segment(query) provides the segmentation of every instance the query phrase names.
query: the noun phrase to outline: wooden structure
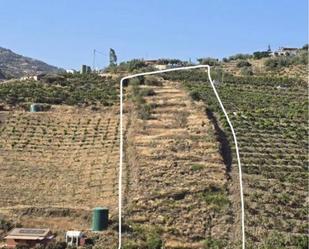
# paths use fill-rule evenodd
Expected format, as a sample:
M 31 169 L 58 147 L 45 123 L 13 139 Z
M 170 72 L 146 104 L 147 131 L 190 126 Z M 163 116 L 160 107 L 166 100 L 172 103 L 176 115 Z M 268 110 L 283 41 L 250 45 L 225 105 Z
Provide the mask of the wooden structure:
M 14 228 L 14 229 L 10 231 L 8 235 L 5 237 L 7 245 L 7 248 L 17 248 L 15 247 L 20 246 L 35 247 L 41 245 L 46 245 L 52 241 L 54 237 L 49 229 L 24 228 Z

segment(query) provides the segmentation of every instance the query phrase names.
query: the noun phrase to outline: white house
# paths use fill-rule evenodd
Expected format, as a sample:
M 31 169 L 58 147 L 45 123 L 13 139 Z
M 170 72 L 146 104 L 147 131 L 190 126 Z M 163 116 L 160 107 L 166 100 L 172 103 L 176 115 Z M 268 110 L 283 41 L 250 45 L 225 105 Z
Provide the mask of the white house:
M 278 50 L 271 53 L 272 56 L 281 56 L 296 55 L 298 53 L 298 49 L 296 48 L 280 47 Z
M 76 73 L 76 70 L 72 69 L 68 69 L 67 68 L 66 73 L 71 73 L 72 74 Z

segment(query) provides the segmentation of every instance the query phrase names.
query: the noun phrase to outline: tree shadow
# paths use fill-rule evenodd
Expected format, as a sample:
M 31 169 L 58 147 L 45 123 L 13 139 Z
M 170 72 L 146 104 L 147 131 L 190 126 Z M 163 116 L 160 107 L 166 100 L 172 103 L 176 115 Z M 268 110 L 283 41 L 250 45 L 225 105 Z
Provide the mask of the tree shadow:
M 215 134 L 220 144 L 220 153 L 223 159 L 226 166 L 226 170 L 228 174 L 229 173 L 231 172 L 232 162 L 232 154 L 229 141 L 227 136 L 220 126 L 217 119 L 213 113 L 210 109 L 206 108 L 206 114 L 207 116 L 214 126 L 215 130 Z

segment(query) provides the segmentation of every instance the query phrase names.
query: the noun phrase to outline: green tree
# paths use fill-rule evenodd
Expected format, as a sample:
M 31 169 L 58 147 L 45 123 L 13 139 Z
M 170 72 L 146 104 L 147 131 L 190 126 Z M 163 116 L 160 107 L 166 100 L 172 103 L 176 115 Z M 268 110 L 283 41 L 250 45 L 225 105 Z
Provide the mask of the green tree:
M 109 56 L 110 62 L 110 66 L 116 66 L 117 64 L 117 58 L 116 53 L 114 49 L 110 48 Z
M 212 66 L 217 65 L 219 64 L 218 59 L 214 58 L 206 57 L 208 58 L 199 58 L 196 60 L 200 63 L 199 64 Z

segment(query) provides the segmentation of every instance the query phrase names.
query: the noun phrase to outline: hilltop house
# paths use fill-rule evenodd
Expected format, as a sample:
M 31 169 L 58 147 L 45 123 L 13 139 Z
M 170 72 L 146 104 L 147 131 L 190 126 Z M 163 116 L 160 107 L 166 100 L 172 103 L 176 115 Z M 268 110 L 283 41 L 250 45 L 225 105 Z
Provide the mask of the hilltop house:
M 46 245 L 52 241 L 54 237 L 49 229 L 24 228 L 14 228 L 14 229 L 10 231 L 8 235 L 5 237 L 7 245 L 6 244 L 7 248 L 16 248 L 22 246 L 33 247 L 41 245 Z
M 39 73 L 41 74 L 34 75 L 30 75 L 21 77 L 20 80 L 24 81 L 27 80 L 31 80 L 38 81 L 42 79 L 46 74 L 44 73 Z
M 272 56 L 281 56 L 296 55 L 298 51 L 298 49 L 296 48 L 280 47 L 278 50 L 271 53 Z
M 144 62 L 148 67 L 148 65 L 153 67 L 159 70 L 163 70 L 169 68 L 173 68 L 183 66 L 183 62 L 177 59 L 158 59 L 156 60 L 144 60 Z
M 166 64 L 161 63 L 159 60 L 144 60 L 145 65 L 150 66 L 159 70 L 163 70 L 168 68 L 168 65 Z

